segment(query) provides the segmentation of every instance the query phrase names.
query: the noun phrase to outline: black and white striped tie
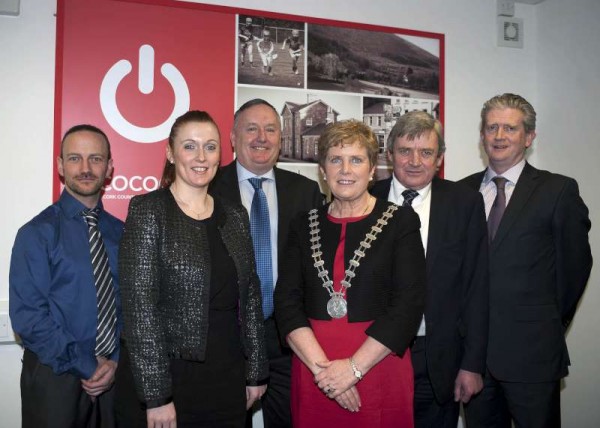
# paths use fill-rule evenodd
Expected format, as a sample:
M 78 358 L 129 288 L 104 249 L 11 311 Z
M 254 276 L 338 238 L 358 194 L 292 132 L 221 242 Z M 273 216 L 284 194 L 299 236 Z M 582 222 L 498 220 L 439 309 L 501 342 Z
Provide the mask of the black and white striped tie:
M 105 357 L 111 354 L 115 347 L 116 343 L 115 335 L 116 329 L 116 308 L 115 295 L 110 267 L 108 262 L 108 258 L 98 225 L 98 209 L 88 209 L 81 212 L 88 226 L 90 250 L 92 265 L 95 281 L 98 311 L 97 312 L 97 332 L 95 352 L 96 356 L 101 356 Z

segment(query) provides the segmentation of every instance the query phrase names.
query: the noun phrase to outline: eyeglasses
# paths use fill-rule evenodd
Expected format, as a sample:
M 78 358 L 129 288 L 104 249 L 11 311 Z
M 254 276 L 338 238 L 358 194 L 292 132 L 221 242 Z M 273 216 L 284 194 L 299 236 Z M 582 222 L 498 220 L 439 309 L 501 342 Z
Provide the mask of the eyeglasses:
M 520 130 L 521 129 L 521 125 L 519 125 L 515 126 L 506 124 L 502 125 L 496 124 L 488 124 L 483 127 L 484 134 L 496 134 L 501 127 L 503 131 L 503 132 L 510 135 L 514 134 Z

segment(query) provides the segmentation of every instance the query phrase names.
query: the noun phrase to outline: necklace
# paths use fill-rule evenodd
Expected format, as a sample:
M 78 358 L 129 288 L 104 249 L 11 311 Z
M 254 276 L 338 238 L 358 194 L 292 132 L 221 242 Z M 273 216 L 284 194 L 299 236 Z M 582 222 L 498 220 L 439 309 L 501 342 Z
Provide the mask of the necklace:
M 333 281 L 329 278 L 329 274 L 328 270 L 324 268 L 324 261 L 322 260 L 321 241 L 317 209 L 312 209 L 309 213 L 310 238 L 312 254 L 314 265 L 318 272 L 318 277 L 323 281 L 323 286 L 327 291 L 330 297 L 327 306 L 327 312 L 333 318 L 341 318 L 347 314 L 347 302 L 345 298 L 346 290 L 351 287 L 351 281 L 356 276 L 355 271 L 360 265 L 360 260 L 365 256 L 365 252 L 377 238 L 378 234 L 382 231 L 383 227 L 388 224 L 387 220 L 392 217 L 394 212 L 398 209 L 397 205 L 392 204 L 383 212 L 381 216 L 366 234 L 365 238 L 360 243 L 359 248 L 355 250 L 352 258 L 349 262 L 349 268 L 345 270 L 345 276 L 341 283 L 341 290 L 336 292 L 333 286 Z
M 364 210 L 360 216 L 364 216 L 367 212 L 370 206 L 372 201 L 376 199 L 375 198 L 369 195 L 369 198 Z M 328 212 L 330 214 L 331 214 L 333 210 L 333 203 L 329 205 Z M 351 216 L 349 217 L 353 217 L 355 216 Z
M 179 197 L 177 193 L 175 188 L 172 186 L 170 186 L 171 192 L 177 202 L 185 207 L 185 209 L 195 215 L 198 220 L 201 220 L 206 212 L 210 210 L 211 202 L 211 198 L 207 194 L 205 201 L 205 207 L 201 211 L 197 211 L 192 208 L 191 204 L 185 201 Z

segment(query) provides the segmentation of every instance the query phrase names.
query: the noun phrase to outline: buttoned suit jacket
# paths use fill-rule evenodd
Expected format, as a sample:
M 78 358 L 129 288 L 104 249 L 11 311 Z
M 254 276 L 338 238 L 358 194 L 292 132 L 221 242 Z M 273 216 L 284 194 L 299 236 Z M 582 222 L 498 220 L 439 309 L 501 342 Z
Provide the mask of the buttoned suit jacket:
M 490 326 L 487 363 L 490 371 L 498 380 L 512 382 L 547 382 L 560 379 L 568 373 L 569 358 L 565 338 L 565 330 L 572 319 L 587 282 L 593 262 L 587 235 L 591 225 L 587 208 L 579 194 L 577 182 L 571 178 L 537 169 L 526 163 L 508 203 L 490 248 Z M 471 175 L 461 181 L 473 188 L 479 190 L 485 171 Z
M 426 357 L 429 374 L 434 394 L 441 404 L 453 399 L 454 383 L 459 369 L 484 374 L 485 368 L 488 327 L 488 285 L 487 230 L 483 200 L 480 194 L 463 185 L 435 177 L 432 182 L 429 224 L 421 227 L 428 227 L 426 262 L 427 283 L 425 312 L 426 330 Z M 388 200 L 392 177 L 375 183 L 371 191 L 374 196 Z

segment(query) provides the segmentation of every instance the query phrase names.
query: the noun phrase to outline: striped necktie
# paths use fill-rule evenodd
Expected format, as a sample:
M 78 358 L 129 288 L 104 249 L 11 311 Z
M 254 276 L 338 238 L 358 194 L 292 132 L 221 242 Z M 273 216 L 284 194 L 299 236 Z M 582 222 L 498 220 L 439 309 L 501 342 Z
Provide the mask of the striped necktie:
M 95 282 L 97 299 L 97 329 L 95 355 L 104 357 L 109 356 L 115 348 L 116 344 L 115 334 L 117 321 L 115 295 L 108 258 L 98 225 L 98 208 L 94 209 L 86 209 L 82 213 L 88 227 L 90 250 L 91 259 Z

